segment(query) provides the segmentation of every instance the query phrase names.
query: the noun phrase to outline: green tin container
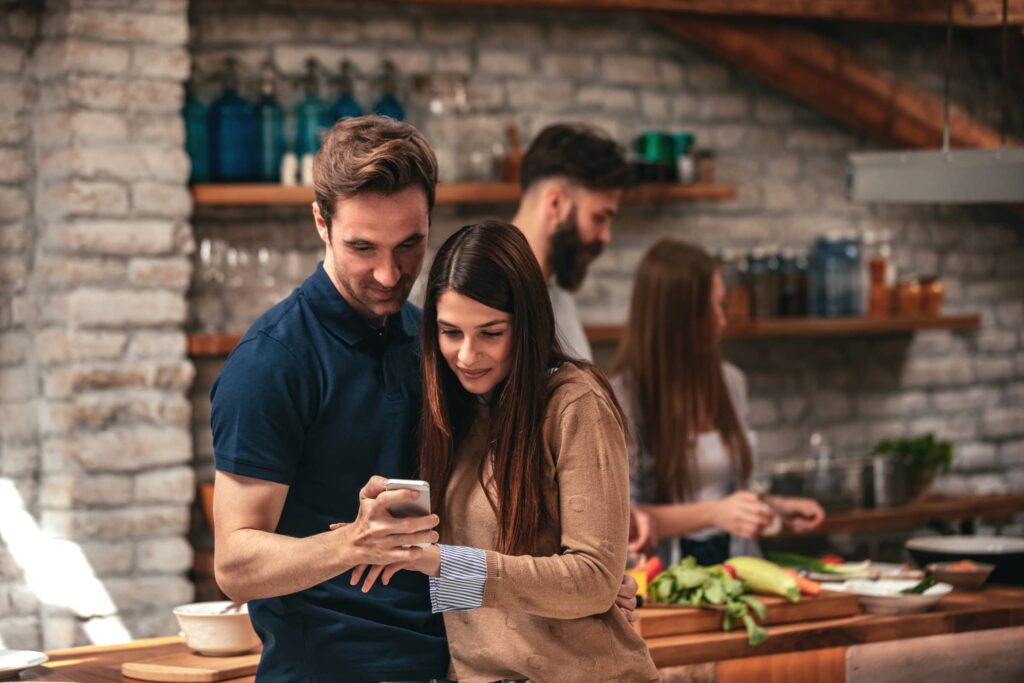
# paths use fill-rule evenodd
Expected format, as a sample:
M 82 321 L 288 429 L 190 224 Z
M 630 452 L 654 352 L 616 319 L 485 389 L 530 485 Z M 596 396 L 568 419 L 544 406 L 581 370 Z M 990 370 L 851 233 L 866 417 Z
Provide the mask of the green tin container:
M 634 148 L 639 157 L 645 162 L 659 164 L 673 164 L 676 154 L 676 144 L 672 135 L 667 133 L 655 131 L 648 131 L 637 137 L 634 143 Z

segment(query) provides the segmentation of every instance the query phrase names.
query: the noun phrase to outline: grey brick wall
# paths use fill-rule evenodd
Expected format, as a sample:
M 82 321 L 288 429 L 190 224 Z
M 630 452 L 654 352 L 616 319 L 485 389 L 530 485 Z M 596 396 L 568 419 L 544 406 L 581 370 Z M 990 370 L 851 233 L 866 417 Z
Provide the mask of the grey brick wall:
M 38 480 L 40 448 L 36 404 L 39 393 L 39 374 L 33 351 L 33 325 L 28 309 L 35 229 L 33 213 L 33 177 L 35 162 L 32 152 L 31 118 L 35 88 L 29 65 L 30 51 L 39 31 L 39 16 L 28 7 L 18 7 L 0 18 L 0 488 L 0 515 L 10 524 L 19 512 L 35 509 L 38 499 Z M 0 541 L 0 637 L 1 647 L 28 648 L 40 644 L 40 601 L 28 587 L 17 558 L 9 552 L 5 540 L 12 531 L 8 527 Z
M 191 600 L 194 590 L 185 575 L 193 554 L 185 537 L 194 493 L 188 391 L 194 372 L 185 352 L 186 292 L 191 275 L 191 209 L 180 110 L 190 60 L 185 45 L 188 29 L 186 0 L 110 0 L 100 3 L 18 3 L 4 17 L 3 96 L 3 262 L 2 330 L 4 347 L 0 399 L 3 484 L 12 479 L 21 493 L 21 502 L 4 493 L 5 514 L 0 523 L 0 635 L 8 647 L 51 648 L 176 632 L 170 607 Z

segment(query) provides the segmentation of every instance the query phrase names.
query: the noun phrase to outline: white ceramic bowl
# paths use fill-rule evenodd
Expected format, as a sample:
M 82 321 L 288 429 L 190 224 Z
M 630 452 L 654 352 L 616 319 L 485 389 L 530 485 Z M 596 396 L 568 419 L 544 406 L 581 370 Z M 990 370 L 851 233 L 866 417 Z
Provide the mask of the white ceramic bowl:
M 840 591 L 855 594 L 866 612 L 891 615 L 913 613 L 926 611 L 939 602 L 943 596 L 952 591 L 950 584 L 938 583 L 932 586 L 922 594 L 903 594 L 899 592 L 917 585 L 920 581 L 912 580 L 865 580 L 853 579 L 840 584 L 822 584 L 823 589 Z
M 177 607 L 173 611 L 183 632 L 188 647 L 200 654 L 216 656 L 234 655 L 249 652 L 261 644 L 251 624 L 246 603 L 235 609 L 230 601 L 193 603 Z

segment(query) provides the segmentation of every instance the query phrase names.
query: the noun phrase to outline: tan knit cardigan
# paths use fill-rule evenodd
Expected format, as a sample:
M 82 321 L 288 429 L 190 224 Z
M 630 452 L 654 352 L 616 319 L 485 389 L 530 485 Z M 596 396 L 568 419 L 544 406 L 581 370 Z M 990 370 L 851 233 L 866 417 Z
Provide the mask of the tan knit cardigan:
M 485 460 L 485 480 L 491 482 L 487 443 L 489 417 L 483 407 L 459 450 L 442 517 L 441 543 L 485 549 L 487 576 L 482 609 L 444 614 L 451 655 L 450 677 L 463 683 L 483 683 L 506 679 L 528 679 L 536 683 L 561 683 L 610 681 L 643 682 L 660 680 L 645 643 L 614 604 L 624 571 L 627 548 L 629 492 L 627 455 L 623 427 L 605 391 L 592 375 L 568 363 L 552 376 L 552 388 L 543 427 L 546 495 L 556 518 L 541 529 L 540 546 L 532 556 L 506 556 L 494 550 L 498 522 L 477 476 L 481 460 Z

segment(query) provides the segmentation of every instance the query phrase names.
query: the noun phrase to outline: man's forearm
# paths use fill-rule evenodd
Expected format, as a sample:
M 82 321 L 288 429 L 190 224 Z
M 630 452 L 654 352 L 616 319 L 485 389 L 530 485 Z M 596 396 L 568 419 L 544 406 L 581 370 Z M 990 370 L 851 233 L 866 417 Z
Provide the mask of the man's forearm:
M 347 563 L 340 545 L 332 536 L 335 532 L 327 532 L 304 538 L 296 538 L 253 529 L 240 529 L 218 539 L 215 554 L 215 571 L 218 584 L 228 597 L 238 602 L 245 602 L 252 599 L 274 597 L 302 591 L 349 570 L 355 563 Z

